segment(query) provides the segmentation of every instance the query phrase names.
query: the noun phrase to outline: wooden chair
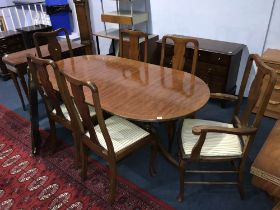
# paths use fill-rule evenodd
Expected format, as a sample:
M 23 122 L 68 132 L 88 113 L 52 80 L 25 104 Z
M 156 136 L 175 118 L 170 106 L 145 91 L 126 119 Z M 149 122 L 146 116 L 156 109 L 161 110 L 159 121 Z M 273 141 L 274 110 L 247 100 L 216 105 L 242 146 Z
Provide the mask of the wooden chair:
M 140 39 L 143 38 L 144 38 L 144 62 L 147 62 L 148 56 L 148 35 L 145 33 L 140 31 L 136 31 L 125 29 L 121 29 L 120 31 L 119 52 L 119 56 L 121 57 L 125 57 L 123 50 L 124 40 L 128 35 L 129 43 L 128 58 L 131 59 L 136 60 L 140 60 Z
M 82 169 L 81 174 L 83 180 L 87 178 L 88 158 L 88 149 L 92 150 L 97 155 L 107 161 L 109 168 L 110 190 L 110 203 L 115 202 L 117 181 L 117 172 L 116 163 L 137 149 L 147 144 L 152 144 L 153 151 L 150 158 L 150 171 L 151 175 L 154 175 L 154 164 L 157 148 L 158 148 L 156 139 L 148 132 L 128 121 L 118 116 L 113 116 L 105 120 L 104 120 L 102 108 L 101 109 L 99 94 L 97 86 L 92 82 L 84 82 L 70 76 L 62 72 L 60 72 L 62 95 L 65 101 L 72 110 L 70 113 L 74 122 L 75 122 L 76 130 L 79 130 L 81 134 L 80 140 L 81 140 Z M 98 124 L 96 127 L 91 120 L 88 107 L 85 101 L 86 99 L 92 101 L 95 107 Z M 85 95 L 84 90 L 88 87 L 90 95 Z M 75 101 L 71 100 L 70 91 L 73 95 Z
M 175 69 L 179 70 L 183 70 L 184 68 L 186 57 L 186 46 L 190 45 L 190 43 L 193 47 L 192 66 L 190 73 L 195 75 L 198 57 L 199 44 L 198 40 L 184 37 L 183 36 L 175 35 L 164 35 L 162 39 L 161 55 L 160 66 L 164 66 L 165 58 L 165 52 L 166 44 L 169 40 L 173 42 L 174 44 L 174 53 L 172 59 L 172 68 Z
M 39 92 L 43 99 L 46 109 L 49 121 L 50 127 L 51 149 L 53 153 L 56 148 L 56 128 L 55 123 L 59 123 L 64 127 L 72 131 L 72 135 L 73 137 L 76 150 L 75 151 L 75 156 L 76 164 L 79 165 L 80 159 L 80 149 L 78 140 L 77 133 L 73 128 L 69 112 L 67 108 L 63 102 L 60 96 L 54 88 L 54 84 L 51 83 L 49 77 L 49 72 L 52 71 L 56 76 L 59 71 L 58 67 L 52 60 L 39 58 L 32 55 L 27 55 L 28 66 L 29 66 L 31 76 Z M 93 107 L 90 107 L 91 116 L 95 116 L 95 111 Z M 57 80 L 57 86 L 59 81 Z
M 40 47 L 40 40 L 43 39 L 47 39 L 49 53 L 52 60 L 57 61 L 62 59 L 62 52 L 61 47 L 58 41 L 57 36 L 60 34 L 58 33 L 64 32 L 65 34 L 68 47 L 69 51 L 69 56 L 72 57 L 73 57 L 73 51 L 71 45 L 71 44 L 67 30 L 63 28 L 59 28 L 59 29 L 49 32 L 37 32 L 33 34 L 33 36 L 35 47 L 37 52 L 37 56 L 40 58 L 42 58 L 42 53 Z
M 223 100 L 237 101 L 231 124 L 205 120 L 195 119 L 184 119 L 180 124 L 178 132 L 180 148 L 179 168 L 180 180 L 180 190 L 178 198 L 178 201 L 182 202 L 184 197 L 184 185 L 188 183 L 193 184 L 209 184 L 212 182 L 199 182 L 185 181 L 185 172 L 196 173 L 236 173 L 238 178 L 236 182 L 214 182 L 211 184 L 237 184 L 242 199 L 244 196 L 243 182 L 245 161 L 248 155 L 249 150 L 252 144 L 270 97 L 276 81 L 276 77 L 275 72 L 271 68 L 264 64 L 258 55 L 252 54 L 249 57 L 241 85 L 238 97 L 225 94 L 211 94 L 212 98 L 225 99 Z M 191 170 L 185 171 L 187 161 L 192 162 L 219 162 L 223 161 L 238 164 L 233 170 L 227 171 L 203 171 Z M 241 112 L 240 108 L 244 93 L 252 66 L 253 62 L 255 63 L 258 69 L 250 89 L 245 109 Z M 253 120 L 251 114 L 251 113 L 257 102 L 259 104 L 259 108 Z M 263 95 L 258 94 L 261 89 L 265 90 Z

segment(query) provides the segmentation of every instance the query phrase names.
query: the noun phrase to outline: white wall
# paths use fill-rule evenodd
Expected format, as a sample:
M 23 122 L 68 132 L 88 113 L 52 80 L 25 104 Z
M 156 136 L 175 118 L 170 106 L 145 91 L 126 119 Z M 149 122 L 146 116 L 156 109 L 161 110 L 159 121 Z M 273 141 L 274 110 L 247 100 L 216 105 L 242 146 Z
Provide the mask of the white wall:
M 8 6 L 13 5 L 12 1 L 10 0 L 0 0 L 0 7 L 4 7 Z
M 267 40 L 266 42 L 265 49 L 269 48 L 273 48 L 280 49 L 280 0 L 276 0 L 275 3 L 274 9 L 272 15 L 272 17 L 270 27 L 268 33 Z

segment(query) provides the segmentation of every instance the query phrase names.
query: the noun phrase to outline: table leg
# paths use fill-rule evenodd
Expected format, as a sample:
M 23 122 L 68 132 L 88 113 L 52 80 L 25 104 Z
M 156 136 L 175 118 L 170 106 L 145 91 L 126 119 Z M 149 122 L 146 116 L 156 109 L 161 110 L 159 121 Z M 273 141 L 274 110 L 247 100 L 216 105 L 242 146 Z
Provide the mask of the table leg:
M 100 50 L 99 39 L 97 35 L 96 37 L 96 44 L 97 50 L 97 54 L 100 55 Z
M 35 155 L 39 154 L 40 145 L 41 141 L 39 129 L 39 123 L 38 104 L 38 95 L 35 83 L 34 82 L 31 77 L 30 73 L 28 73 L 29 94 L 30 112 L 31 130 L 32 148 L 32 154 Z
M 22 94 L 21 89 L 18 82 L 17 78 L 17 74 L 11 71 L 10 70 L 10 74 L 12 79 L 17 91 L 21 101 L 22 105 L 24 111 L 26 111 L 26 107 L 24 101 L 23 95 Z
M 179 166 L 178 160 L 177 162 L 176 159 L 172 157 L 171 153 L 170 153 L 166 150 L 162 144 L 162 143 L 158 143 L 159 151 L 166 160 L 170 162 L 170 163 L 176 167 L 180 167 Z M 159 140 L 159 142 L 161 142 L 160 136 L 159 133 L 155 127 L 154 126 L 155 131 L 156 132 L 154 132 L 157 137 Z
M 22 74 L 22 71 L 18 71 L 18 75 L 20 79 L 21 83 L 22 86 L 27 98 L 29 98 L 28 95 L 28 89 L 25 79 L 24 74 Z
M 113 50 L 113 55 L 116 56 L 118 56 L 116 54 L 115 45 L 115 41 L 116 40 L 112 39 L 112 44 L 113 48 L 112 46 Z
M 175 129 L 176 121 L 174 120 L 170 121 L 169 121 L 165 123 L 168 135 L 168 152 L 171 152 L 172 151 L 172 147 L 174 143 L 174 139 Z

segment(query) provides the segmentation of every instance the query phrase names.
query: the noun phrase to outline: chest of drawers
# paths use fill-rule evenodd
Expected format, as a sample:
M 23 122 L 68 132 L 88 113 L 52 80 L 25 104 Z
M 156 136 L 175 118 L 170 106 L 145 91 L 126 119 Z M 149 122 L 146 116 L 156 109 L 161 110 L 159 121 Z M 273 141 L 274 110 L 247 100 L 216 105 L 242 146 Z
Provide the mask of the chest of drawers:
M 0 64 L 0 74 L 1 78 L 5 79 L 9 78 L 9 74 L 7 69 L 5 65 L 2 60 L 2 58 L 5 54 L 9 54 L 15 52 L 20 51 L 25 49 L 23 38 L 21 33 L 13 31 L 8 31 L 4 32 L 0 32 L 0 57 L 1 55 Z
M 236 82 L 242 54 L 244 46 L 243 44 L 233 43 L 194 37 L 188 37 L 191 38 L 196 38 L 199 42 L 199 55 L 197 67 L 196 74 L 199 77 L 207 83 L 209 87 L 211 92 L 230 93 L 235 93 L 236 87 Z M 174 49 L 173 43 L 168 42 L 166 46 L 165 62 L 163 66 L 170 67 L 172 66 L 173 47 Z M 192 63 L 191 59 L 193 55 L 193 50 L 191 47 L 187 47 L 186 54 L 186 60 L 184 70 L 190 72 Z M 156 52 L 154 59 L 154 64 L 159 64 L 160 59 L 161 43 L 160 39 L 157 43 L 158 44 Z
M 277 81 L 273 91 L 267 107 L 265 112 L 265 116 L 271 117 L 276 119 L 280 119 L 280 50 L 274 49 L 268 49 L 263 53 L 262 58 L 262 59 L 268 66 L 272 67 L 277 74 Z M 256 110 L 258 107 L 258 103 L 256 106 Z

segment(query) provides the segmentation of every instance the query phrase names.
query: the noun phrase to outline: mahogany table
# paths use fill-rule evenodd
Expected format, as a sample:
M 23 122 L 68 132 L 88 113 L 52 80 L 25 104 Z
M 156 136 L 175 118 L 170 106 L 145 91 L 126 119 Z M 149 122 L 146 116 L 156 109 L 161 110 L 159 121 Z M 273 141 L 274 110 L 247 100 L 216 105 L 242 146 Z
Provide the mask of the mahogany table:
M 9 54 L 6 54 L 2 59 L 10 73 L 19 96 L 24 110 L 25 110 L 25 105 L 21 90 L 21 89 L 18 82 L 17 77 L 19 77 L 21 84 L 22 87 L 27 98 L 28 98 L 28 90 L 26 82 L 24 76 L 26 73 L 27 62 L 26 55 L 29 54 L 36 55 L 36 51 L 35 47 L 30 49 L 24 50 Z M 75 56 L 76 55 L 80 55 L 85 54 L 85 46 L 79 43 L 75 42 L 71 42 L 72 48 Z M 60 40 L 59 42 L 61 46 L 62 50 L 62 53 L 64 58 L 69 57 L 68 48 L 67 44 L 65 40 Z M 41 45 L 42 56 L 45 58 L 49 57 L 49 53 L 47 45 L 43 45 L 42 47 Z
M 159 122 L 172 120 L 187 116 L 195 112 L 204 106 L 210 98 L 210 92 L 208 87 L 202 80 L 195 76 L 185 72 L 128 59 L 114 56 L 94 55 L 86 55 L 62 60 L 57 62 L 59 69 L 63 69 L 63 71 L 81 80 L 88 81 L 93 81 L 97 86 L 99 90 L 101 105 L 102 109 L 110 113 L 127 119 L 148 122 Z M 85 90 L 86 102 L 93 105 L 90 91 Z M 57 87 L 54 75 L 50 74 L 50 79 L 57 90 Z M 37 143 L 32 145 L 38 145 Z

